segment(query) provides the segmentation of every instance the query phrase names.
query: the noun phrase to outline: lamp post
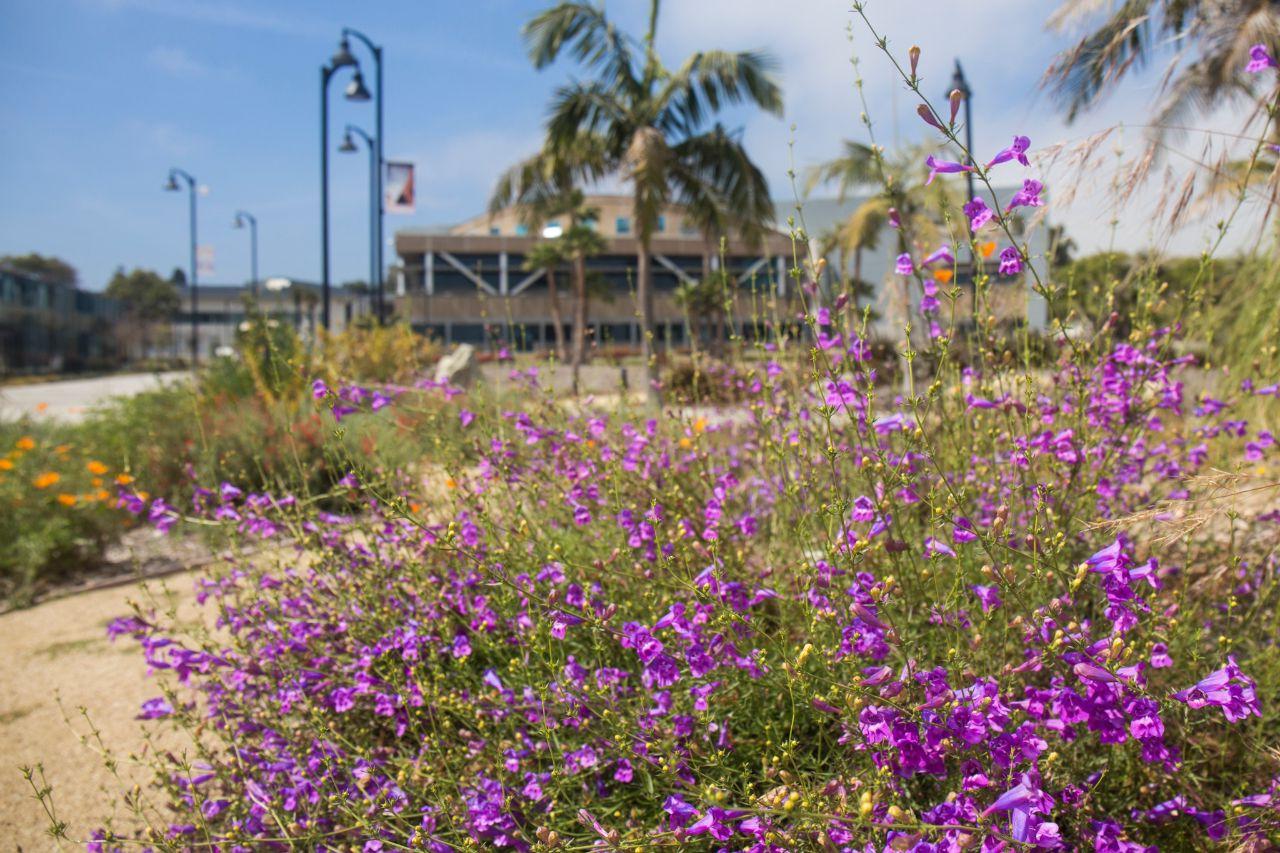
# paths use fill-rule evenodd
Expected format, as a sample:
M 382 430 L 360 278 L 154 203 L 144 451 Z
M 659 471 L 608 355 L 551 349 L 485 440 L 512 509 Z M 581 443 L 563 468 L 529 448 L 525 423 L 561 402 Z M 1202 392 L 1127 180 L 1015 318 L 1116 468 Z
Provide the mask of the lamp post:
M 366 46 L 374 58 L 375 72 L 375 130 L 374 135 L 376 150 L 374 193 L 377 212 L 374 227 L 374 240 L 376 248 L 374 256 L 375 276 L 370 283 L 375 292 L 375 309 L 378 322 L 382 324 L 384 317 L 384 286 L 383 243 L 384 201 L 382 184 L 384 163 L 383 142 L 384 137 L 383 120 L 384 105 L 382 48 L 362 33 L 352 28 L 343 28 L 338 56 L 345 54 L 354 63 L 349 50 L 349 38 L 355 37 Z M 370 96 L 357 69 L 356 74 L 346 93 L 347 99 L 355 101 L 368 101 Z
M 963 100 L 964 114 L 965 145 L 967 152 L 966 161 L 970 166 L 974 163 L 972 156 L 973 149 L 972 132 L 971 91 L 963 72 L 962 67 L 957 57 L 951 83 L 952 91 L 959 91 Z M 976 257 L 970 244 L 971 287 L 972 291 L 971 304 L 972 318 L 976 327 L 979 309 L 976 270 Z M 975 196 L 974 179 L 973 170 L 966 170 L 965 174 L 967 199 L 972 200 Z
M 376 273 L 378 261 L 377 228 L 378 204 L 377 200 L 378 188 L 377 148 L 374 138 L 357 126 L 347 124 L 345 130 L 343 141 L 337 149 L 344 153 L 354 153 L 358 151 L 352 135 L 362 138 L 369 150 L 370 160 L 370 272 L 369 284 L 371 288 L 376 287 Z
M 961 93 L 964 107 L 965 141 L 966 148 L 969 153 L 968 162 L 972 164 L 972 153 L 973 147 L 972 134 L 971 92 L 960 63 L 957 58 L 951 84 L 953 92 L 957 90 Z M 974 179 L 971 171 L 965 171 L 968 198 L 972 199 L 974 195 Z
M 233 227 L 240 229 L 245 228 L 245 222 L 249 223 L 251 244 L 251 291 L 256 299 L 258 287 L 258 245 L 257 222 L 256 217 L 245 211 L 236 211 Z
M 351 100 L 368 100 L 370 96 L 364 84 L 358 61 L 350 52 L 348 40 L 344 34 L 337 51 L 328 63 L 321 67 L 321 206 L 322 220 L 321 224 L 322 280 L 322 326 L 328 332 L 331 317 L 330 304 L 329 224 L 328 173 L 328 102 L 327 95 L 329 82 L 339 69 L 353 66 L 355 73 L 345 92 L 347 98 Z
M 197 181 L 190 173 L 178 168 L 171 168 L 164 189 L 168 191 L 180 191 L 177 178 L 182 178 L 187 184 L 189 192 L 190 265 L 191 311 L 191 352 L 193 369 L 198 363 L 199 350 L 198 337 L 198 276 L 197 253 Z

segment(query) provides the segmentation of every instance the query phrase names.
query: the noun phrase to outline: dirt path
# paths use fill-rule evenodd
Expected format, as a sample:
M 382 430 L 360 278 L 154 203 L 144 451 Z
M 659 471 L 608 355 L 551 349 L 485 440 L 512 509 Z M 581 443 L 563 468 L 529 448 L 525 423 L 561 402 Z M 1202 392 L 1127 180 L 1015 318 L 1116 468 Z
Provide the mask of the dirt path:
M 84 705 L 106 744 L 121 758 L 121 776 L 145 782 L 128 763 L 128 754 L 142 743 L 136 718 L 141 701 L 159 694 L 135 642 L 126 637 L 110 643 L 104 633 L 110 619 L 129 613 L 129 600 L 148 600 L 148 595 L 137 583 L 80 594 L 0 616 L 0 851 L 38 851 L 58 849 L 45 832 L 47 821 L 18 767 L 42 762 L 59 818 L 69 823 L 68 837 L 82 841 L 111 811 L 113 798 L 123 787 L 105 768 L 99 755 L 79 742 L 79 735 L 89 729 L 77 709 Z M 180 614 L 189 615 L 194 609 L 189 574 L 181 574 L 149 582 L 150 596 L 164 602 L 167 589 Z M 58 704 L 59 696 L 72 724 L 68 725 Z

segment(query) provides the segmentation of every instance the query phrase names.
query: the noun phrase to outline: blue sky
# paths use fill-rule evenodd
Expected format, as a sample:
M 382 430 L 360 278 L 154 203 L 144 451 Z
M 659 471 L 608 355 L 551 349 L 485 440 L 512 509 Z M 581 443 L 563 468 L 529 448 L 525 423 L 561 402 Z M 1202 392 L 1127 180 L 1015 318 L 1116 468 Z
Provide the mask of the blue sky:
M 237 207 L 259 217 L 261 274 L 318 278 L 318 67 L 333 51 L 343 25 L 361 29 L 386 47 L 386 156 L 417 163 L 419 208 L 415 216 L 387 217 L 388 237 L 400 226 L 455 222 L 482 210 L 497 173 L 537 147 L 549 94 L 573 70 L 568 65 L 538 74 L 527 64 L 519 26 L 547 0 L 429 0 L 365 3 L 276 0 L 0 0 L 0 188 L 0 254 L 34 251 L 59 255 L 80 269 L 84 286 L 100 288 L 118 264 L 168 270 L 187 263 L 186 198 L 160 191 L 170 165 L 184 167 L 209 188 L 200 201 L 201 243 L 215 248 L 215 282 L 249 278 L 248 236 L 230 227 Z M 831 0 L 666 0 L 659 45 L 671 65 L 698 47 L 767 48 L 780 61 L 787 117 L 730 114 L 772 182 L 775 196 L 789 197 L 786 173 L 834 155 L 843 136 L 861 135 L 851 67 L 847 4 Z M 955 56 L 964 60 L 975 92 L 977 149 L 996 151 L 1016 132 L 1030 134 L 1036 147 L 1060 140 L 1075 142 L 1119 120 L 1139 121 L 1156 92 L 1157 74 L 1136 78 L 1078 125 L 1067 128 L 1037 85 L 1051 54 L 1068 40 L 1043 28 L 1047 4 L 994 0 L 970 4 L 870 0 L 869 11 L 901 56 L 913 41 L 923 47 L 922 74 L 941 97 Z M 339 281 L 367 276 L 367 158 L 333 154 L 332 163 L 333 279 Z M 919 140 L 924 131 L 863 29 L 853 29 L 880 142 Z M 1107 245 L 1111 215 L 1100 200 L 1082 192 L 1070 209 L 1053 212 L 1086 247 Z M 1119 234 L 1126 243 L 1150 240 L 1141 205 L 1159 198 L 1158 188 L 1147 191 L 1123 218 Z M 333 144 L 347 120 L 373 130 L 373 108 L 333 98 Z M 626 27 L 639 31 L 647 3 L 611 0 L 608 10 Z M 1140 129 L 1107 139 L 1138 142 Z

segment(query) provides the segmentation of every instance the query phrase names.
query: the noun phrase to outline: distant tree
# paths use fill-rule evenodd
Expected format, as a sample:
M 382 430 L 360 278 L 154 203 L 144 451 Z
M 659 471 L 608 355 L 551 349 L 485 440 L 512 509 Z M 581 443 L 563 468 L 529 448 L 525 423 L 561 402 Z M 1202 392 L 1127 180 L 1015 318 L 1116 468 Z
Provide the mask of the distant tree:
M 185 271 L 180 267 L 175 267 L 170 275 L 169 280 L 171 283 L 180 287 L 185 287 L 187 283 L 187 276 Z
M 75 286 L 78 280 L 78 274 L 75 268 L 59 258 L 52 256 L 46 256 L 35 253 L 30 253 L 19 256 L 7 255 L 0 258 L 0 262 L 22 271 L 36 275 L 51 281 L 71 286 Z
M 1049 19 L 1050 28 L 1083 31 L 1077 42 L 1055 58 L 1044 80 L 1072 120 L 1094 106 L 1130 72 L 1142 69 L 1164 50 L 1170 56 L 1153 122 L 1159 126 L 1181 119 L 1196 111 L 1207 114 L 1228 98 L 1255 95 L 1262 86 L 1264 99 L 1273 85 L 1269 76 L 1245 73 L 1252 45 L 1262 43 L 1274 56 L 1280 45 L 1280 5 L 1273 0 L 1130 0 L 1106 4 L 1093 0 L 1065 0 Z
M 108 296 L 121 302 L 128 311 L 147 321 L 167 320 L 178 310 L 180 302 L 178 292 L 173 281 L 167 281 L 154 271 L 137 268 L 128 273 L 120 266 L 107 285 L 106 292 Z
M 168 322 L 180 307 L 180 299 L 177 286 L 173 281 L 164 279 L 154 271 L 136 268 L 129 272 L 119 267 L 107 285 L 106 294 L 122 304 L 126 313 L 125 333 L 127 337 L 141 344 L 144 355 L 149 355 L 153 329 L 158 325 Z
M 352 280 L 342 283 L 341 287 L 354 293 L 367 294 L 371 292 L 371 288 L 368 282 L 361 280 Z

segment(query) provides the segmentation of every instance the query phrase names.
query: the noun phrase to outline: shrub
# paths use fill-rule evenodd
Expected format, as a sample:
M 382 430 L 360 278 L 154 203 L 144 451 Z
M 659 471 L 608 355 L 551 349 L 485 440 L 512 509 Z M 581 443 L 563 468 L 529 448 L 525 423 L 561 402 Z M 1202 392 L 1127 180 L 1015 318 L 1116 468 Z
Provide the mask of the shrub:
M 0 552 L 0 601 L 10 606 L 26 604 L 43 589 L 91 565 L 129 518 L 113 506 L 117 485 L 132 482 L 128 474 L 103 462 L 100 454 L 80 443 L 78 433 L 35 428 L 30 422 L 0 423 L 0 489 Z

